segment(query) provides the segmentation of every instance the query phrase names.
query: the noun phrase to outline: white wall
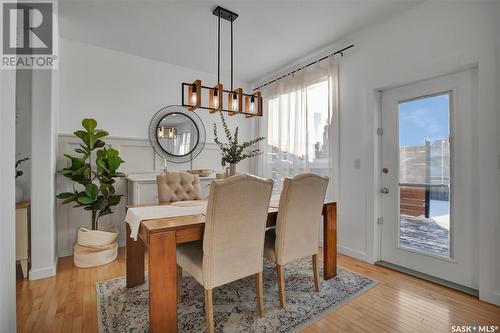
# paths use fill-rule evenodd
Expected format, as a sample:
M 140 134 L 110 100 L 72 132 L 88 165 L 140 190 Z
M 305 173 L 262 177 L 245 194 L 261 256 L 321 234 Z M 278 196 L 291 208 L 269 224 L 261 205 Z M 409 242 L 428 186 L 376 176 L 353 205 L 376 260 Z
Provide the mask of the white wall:
M 30 279 L 44 278 L 55 274 L 57 261 L 56 247 L 55 190 L 56 180 L 55 176 L 56 158 L 56 139 L 57 107 L 55 106 L 53 94 L 55 94 L 57 75 L 52 70 L 34 70 L 32 78 L 32 125 L 32 172 L 31 193 L 32 197 L 31 212 L 31 262 Z
M 496 52 L 497 58 L 497 90 L 496 95 L 497 97 L 498 115 L 500 115 L 500 32 L 500 14 L 500 1 L 497 4 L 497 48 Z M 498 137 L 497 150 L 498 168 L 497 173 L 498 187 L 500 190 L 500 134 Z M 496 272 L 497 281 L 500 280 L 500 260 L 497 260 L 497 274 Z M 496 295 L 497 298 L 500 298 L 500 283 L 497 282 Z M 498 242 L 499 237 L 497 237 L 497 241 L 496 243 L 497 247 L 496 252 L 498 255 L 500 252 L 500 242 Z M 498 116 L 497 123 L 497 132 L 500 128 L 500 116 Z M 500 235 L 500 223 L 497 222 L 497 235 Z
M 15 71 L 9 70 L 0 70 L 0 158 L 0 267 L 2 267 L 0 275 L 0 332 L 12 333 L 16 331 L 16 286 L 15 282 L 16 278 L 15 271 L 15 202 L 14 198 L 15 186 L 15 174 L 13 169 L 15 161 L 15 84 L 16 80 L 15 75 Z
M 497 134 L 496 95 L 497 89 L 493 70 L 495 66 L 494 51 L 496 27 L 494 4 L 486 3 L 427 2 L 396 18 L 353 36 L 350 40 L 357 46 L 342 62 L 340 73 L 341 106 L 340 123 L 341 175 L 340 179 L 339 246 L 343 252 L 368 261 L 377 261 L 376 219 L 378 188 L 376 174 L 378 170 L 378 157 L 374 137 L 377 120 L 376 113 L 378 102 L 374 92 L 380 89 L 404 84 L 456 71 L 467 66 L 479 64 L 479 152 L 480 168 L 476 172 L 479 190 L 476 196 L 480 213 L 475 222 L 479 228 L 480 260 L 477 268 L 480 273 L 480 298 L 499 304 L 500 300 L 494 295 L 500 276 L 495 276 L 496 257 L 500 254 L 495 251 L 498 218 L 497 203 L 491 198 L 498 198 L 498 187 L 490 180 L 496 177 L 496 158 L 491 152 L 496 150 Z M 356 158 L 362 158 L 362 170 L 354 170 L 352 161 Z
M 352 43 L 356 46 L 342 58 L 340 66 L 340 134 L 339 220 L 338 233 L 339 250 L 343 253 L 370 262 L 378 260 L 378 243 L 376 219 L 378 215 L 378 189 L 379 159 L 376 132 L 378 125 L 377 113 L 379 100 L 377 91 L 453 72 L 474 65 L 478 65 L 479 105 L 479 170 L 475 171 L 479 190 L 474 196 L 480 213 L 475 222 L 479 229 L 480 259 L 478 265 L 481 299 L 500 305 L 500 271 L 497 259 L 500 255 L 498 243 L 499 235 L 498 203 L 499 193 L 498 183 L 490 181 L 498 177 L 498 157 L 491 153 L 498 151 L 499 134 L 498 127 L 498 105 L 499 87 L 495 75 L 495 47 L 500 30 L 499 26 L 498 3 L 488 2 L 463 2 L 427 1 L 402 14 L 373 26 L 347 38 L 332 49 Z M 354 169 L 354 161 L 358 157 L 361 161 L 361 169 Z
M 181 82 L 191 82 L 200 78 L 205 85 L 216 85 L 217 76 L 194 70 L 66 39 L 61 39 L 60 66 L 59 133 L 58 170 L 67 164 L 62 154 L 73 151 L 77 143 L 70 134 L 81 127 L 81 119 L 89 117 L 95 118 L 100 126 L 111 134 L 105 141 L 119 150 L 125 162 L 120 170 L 126 172 L 133 172 L 159 170 L 163 168 L 162 162 L 153 152 L 148 141 L 148 126 L 153 115 L 164 106 L 181 104 Z M 69 205 L 57 205 L 58 252 L 59 256 L 71 255 L 77 228 L 81 226 L 89 227 L 89 218 L 82 209 L 74 209 Z M 193 168 L 203 168 L 220 169 L 220 153 L 213 145 L 213 121 L 220 125 L 219 114 L 211 114 L 206 110 L 198 110 L 197 113 L 204 123 L 207 134 L 207 145 L 202 153 L 192 163 Z M 256 119 L 248 119 L 240 115 L 232 117 L 226 116 L 230 127 L 240 126 L 240 137 L 245 140 L 251 137 Z M 123 224 L 124 204 L 128 198 L 124 197 L 121 205 L 115 208 L 116 213 L 105 219 L 102 223 L 116 225 L 121 232 L 119 237 L 120 245 L 124 245 Z M 57 192 L 71 189 L 72 185 L 63 177 L 57 176 Z M 185 170 L 191 167 L 191 163 L 179 164 L 169 163 L 168 169 Z M 246 160 L 237 167 L 241 170 L 251 170 L 250 162 Z M 117 187 L 122 194 L 126 195 L 126 182 L 120 181 Z M 248 83 L 235 81 L 235 86 L 240 86 L 248 91 Z M 228 87 L 230 83 L 225 79 L 223 83 Z
M 135 138 L 147 138 L 149 122 L 153 115 L 164 106 L 181 104 L 181 82 L 192 82 L 197 79 L 201 79 L 203 84 L 211 86 L 217 83 L 216 75 L 111 50 L 61 38 L 62 47 L 60 59 L 61 85 L 59 133 L 69 134 L 79 127 L 83 117 L 93 117 L 99 122 L 99 127 L 107 130 L 112 136 Z M 231 126 L 240 125 L 240 133 L 244 139 L 249 137 L 255 119 L 247 119 L 241 116 L 227 117 Z M 204 109 L 197 112 L 204 122 L 207 132 L 207 141 L 212 141 L 212 123 L 219 120 L 217 115 L 210 114 Z M 248 90 L 248 83 L 235 81 L 235 86 Z M 225 79 L 225 86 L 229 88 L 229 82 Z
M 27 157 L 31 157 L 31 123 L 32 119 L 31 104 L 32 70 L 17 70 L 16 73 L 16 160 Z M 23 176 L 16 178 L 16 185 L 22 188 L 23 196 L 22 200 L 29 200 L 31 197 L 31 160 L 23 162 L 19 168 L 23 172 Z

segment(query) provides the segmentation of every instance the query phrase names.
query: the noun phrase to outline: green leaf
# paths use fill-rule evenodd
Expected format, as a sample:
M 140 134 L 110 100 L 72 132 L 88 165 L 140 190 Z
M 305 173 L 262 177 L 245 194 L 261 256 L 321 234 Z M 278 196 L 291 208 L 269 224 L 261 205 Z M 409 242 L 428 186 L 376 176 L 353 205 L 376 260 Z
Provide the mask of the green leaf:
M 110 148 L 106 150 L 107 156 L 108 158 L 117 157 L 119 154 L 120 153 L 116 150 L 112 148 Z
M 94 144 L 94 148 L 101 148 L 105 146 L 105 142 L 101 140 L 96 140 Z
M 103 216 L 108 215 L 112 213 L 114 213 L 108 208 L 105 209 L 100 211 L 99 215 L 98 216 L 99 218 Z
M 62 204 L 68 204 L 68 203 L 76 201 L 77 198 L 75 197 L 77 196 L 66 199 L 62 201 Z
M 56 197 L 59 199 L 66 199 L 74 196 L 74 193 L 70 192 L 65 192 L 58 194 Z
M 113 177 L 125 177 L 126 175 L 124 173 L 120 172 L 114 172 L 116 173 L 111 173 L 110 176 Z
M 86 149 L 90 149 L 90 147 L 89 136 L 87 132 L 80 130 L 76 131 L 73 133 L 83 141 L 85 145 L 79 145 L 83 148 Z
M 109 173 L 114 173 L 119 167 L 122 162 L 122 159 L 118 156 L 111 156 L 108 161 L 109 169 Z
M 105 159 L 107 156 L 106 149 L 100 149 L 98 150 L 97 150 L 96 154 L 98 159 Z
M 92 183 L 92 184 L 87 185 L 85 188 L 85 192 L 88 197 L 89 198 L 93 201 L 95 201 L 96 200 L 99 189 L 98 189 L 97 185 Z
M 97 122 L 95 119 L 87 118 L 82 120 L 82 125 L 87 131 L 88 132 L 93 132 L 94 130 L 97 126 Z
M 103 196 L 99 196 L 96 201 L 92 203 L 92 207 L 97 210 L 101 210 L 106 208 L 108 205 L 108 200 L 106 200 Z
M 77 199 L 79 203 L 81 203 L 83 205 L 88 205 L 94 202 L 95 200 L 96 199 L 92 199 L 88 197 L 84 196 L 85 197 L 80 197 Z
M 110 193 L 109 188 L 110 186 L 106 184 L 101 184 L 100 190 L 104 197 L 108 197 Z
M 108 200 L 110 206 L 117 205 L 119 204 L 121 199 L 122 195 L 112 195 L 114 196 L 110 196 L 110 198 Z
M 101 138 L 109 135 L 109 133 L 103 130 L 96 130 L 95 134 L 95 138 L 98 139 L 100 139 Z
M 103 170 L 104 170 L 109 173 L 109 171 L 104 160 L 100 159 L 98 159 L 97 161 L 96 159 L 96 164 Z

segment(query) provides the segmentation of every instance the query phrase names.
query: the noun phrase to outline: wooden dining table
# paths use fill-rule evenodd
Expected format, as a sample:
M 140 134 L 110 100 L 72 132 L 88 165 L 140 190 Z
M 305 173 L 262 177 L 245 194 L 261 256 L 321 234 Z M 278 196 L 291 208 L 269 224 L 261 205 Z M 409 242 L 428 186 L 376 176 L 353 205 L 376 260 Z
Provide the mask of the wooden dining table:
M 126 223 L 127 232 L 126 249 L 126 284 L 128 288 L 134 287 L 145 283 L 145 259 L 146 251 L 148 256 L 149 288 L 149 310 L 150 332 L 154 333 L 163 332 L 177 332 L 177 278 L 176 249 L 177 245 L 189 242 L 202 240 L 204 231 L 205 215 L 195 215 L 163 218 L 141 221 L 137 240 L 131 238 L 131 227 Z M 336 276 L 337 272 L 337 206 L 335 201 L 326 200 L 323 207 L 323 251 L 324 279 L 329 280 Z M 277 205 L 269 205 L 266 227 L 275 226 L 278 212 Z M 138 207 L 131 204 L 128 208 Z

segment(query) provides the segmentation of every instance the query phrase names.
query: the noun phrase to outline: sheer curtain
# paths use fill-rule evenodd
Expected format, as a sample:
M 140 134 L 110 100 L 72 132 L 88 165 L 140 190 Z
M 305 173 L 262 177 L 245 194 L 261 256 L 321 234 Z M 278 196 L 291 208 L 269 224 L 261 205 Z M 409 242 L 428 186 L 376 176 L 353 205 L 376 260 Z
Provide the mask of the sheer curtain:
M 337 129 L 338 103 L 338 69 L 334 56 L 329 58 L 286 77 L 269 86 L 263 88 L 262 92 L 264 97 L 264 115 L 259 125 L 259 134 L 267 138 L 261 146 L 263 153 L 259 158 L 257 168 L 258 174 L 264 177 L 273 179 L 275 183 L 273 192 L 277 193 L 281 191 L 284 178 L 305 172 L 310 172 L 331 177 L 328 192 L 329 196 L 336 197 L 337 154 L 338 150 Z

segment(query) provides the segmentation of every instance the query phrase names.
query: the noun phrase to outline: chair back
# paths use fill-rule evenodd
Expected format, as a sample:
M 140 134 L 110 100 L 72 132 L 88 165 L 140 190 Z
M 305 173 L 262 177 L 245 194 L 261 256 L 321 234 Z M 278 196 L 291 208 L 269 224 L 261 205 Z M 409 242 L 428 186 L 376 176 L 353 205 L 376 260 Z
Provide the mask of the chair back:
M 243 174 L 220 180 L 215 180 L 211 183 L 206 214 L 206 218 L 203 245 L 203 276 L 205 288 L 210 289 L 242 278 L 250 275 L 262 272 L 263 268 L 263 251 L 265 232 L 269 203 L 273 184 L 273 180 L 267 180 L 247 174 Z
M 157 176 L 157 183 L 159 203 L 167 203 L 188 200 L 202 200 L 202 192 L 199 177 L 198 175 L 194 175 L 186 172 L 167 172 Z
M 298 175 L 292 178 L 285 178 L 283 188 L 280 198 L 276 227 L 276 237 L 275 248 L 277 264 L 283 265 L 291 261 L 313 255 L 318 253 L 319 241 L 319 231 L 322 212 L 324 201 L 329 180 L 330 178 L 308 173 Z

